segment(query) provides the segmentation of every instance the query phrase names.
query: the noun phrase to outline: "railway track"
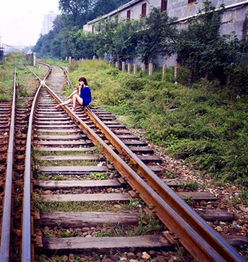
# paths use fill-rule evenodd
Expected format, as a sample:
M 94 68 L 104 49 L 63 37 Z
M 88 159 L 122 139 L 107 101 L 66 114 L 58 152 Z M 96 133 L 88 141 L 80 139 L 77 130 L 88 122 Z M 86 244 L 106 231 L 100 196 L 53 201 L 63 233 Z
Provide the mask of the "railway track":
M 13 81 L 12 102 L 5 102 L 0 104 L 0 113 L 1 119 L 0 123 L 1 149 L 0 148 L 1 154 L 1 166 L 0 170 L 2 178 L 1 185 L 1 192 L 3 192 L 1 202 L 1 226 L 1 239 L 0 260 L 5 262 L 5 254 L 9 254 L 10 250 L 11 212 L 11 207 L 12 197 L 11 199 L 12 191 L 12 180 L 14 156 L 14 139 L 15 117 L 16 91 L 16 70 L 13 77 Z
M 162 161 L 145 142 L 141 140 L 122 125 L 116 121 L 115 116 L 98 108 L 82 110 L 79 106 L 75 114 L 68 106 L 58 111 L 53 108 L 61 99 L 61 87 L 66 80 L 71 84 L 66 71 L 64 79 L 62 69 L 53 68 L 53 73 L 49 70 L 44 79 L 48 78 L 50 88 L 40 78 L 40 85 L 30 107 L 30 118 L 24 113 L 25 120 L 18 118 L 24 126 L 20 141 L 16 143 L 18 154 L 15 165 L 20 169 L 18 175 L 23 179 L 15 185 L 15 193 L 23 199 L 22 212 L 18 204 L 15 210 L 20 211 L 15 222 L 15 232 L 18 237 L 22 236 L 20 261 L 50 261 L 49 256 L 67 254 L 67 261 L 77 261 L 79 254 L 81 261 L 167 261 L 176 255 L 175 248 L 182 244 L 197 261 L 245 261 L 245 259 L 202 219 L 227 221 L 235 218 L 231 215 L 219 210 L 207 209 L 205 204 L 217 200 L 208 192 L 193 192 L 185 191 L 185 186 L 178 181 L 171 179 L 164 179 Z M 182 199 L 195 204 L 195 211 L 186 204 Z M 20 225 L 20 214 L 22 214 L 22 225 Z M 11 223 L 4 220 L 8 228 Z M 7 256 L 2 261 L 9 261 Z
M 2 110 L 1 115 L 1 122 L 0 129 L 3 133 L 4 138 L 1 147 L 1 164 L 3 164 L 2 176 L 5 178 L 1 181 L 2 195 L 2 209 L 1 232 L 1 238 L 0 261 L 20 261 L 21 226 L 22 203 L 24 165 L 25 156 L 26 133 L 28 128 L 28 120 L 33 98 L 36 92 L 37 85 L 39 85 L 39 81 L 31 80 L 34 86 L 28 91 L 30 91 L 29 95 L 23 96 L 24 87 L 19 85 L 16 71 L 14 74 L 12 98 L 12 102 L 8 103 L 4 103 L 0 106 Z

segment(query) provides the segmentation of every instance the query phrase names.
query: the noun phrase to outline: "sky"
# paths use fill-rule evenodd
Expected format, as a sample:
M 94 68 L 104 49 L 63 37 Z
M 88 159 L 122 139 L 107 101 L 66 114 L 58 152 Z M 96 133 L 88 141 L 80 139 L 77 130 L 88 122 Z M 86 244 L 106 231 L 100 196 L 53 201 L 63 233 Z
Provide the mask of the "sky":
M 22 45 L 27 46 L 34 45 L 38 39 L 41 31 L 44 15 L 50 13 L 48 12 L 53 11 L 59 14 L 58 5 L 59 0 L 2 0 L 0 3 L 0 30 L 1 42 L 5 44 L 12 45 Z

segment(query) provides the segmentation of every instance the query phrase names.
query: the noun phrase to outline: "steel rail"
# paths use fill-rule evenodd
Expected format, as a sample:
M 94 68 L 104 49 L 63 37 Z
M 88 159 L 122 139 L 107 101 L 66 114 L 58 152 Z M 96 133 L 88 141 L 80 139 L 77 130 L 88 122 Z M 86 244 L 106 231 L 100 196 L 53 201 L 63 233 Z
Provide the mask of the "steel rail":
M 179 223 L 179 226 L 168 219 L 165 224 L 172 232 L 176 233 L 184 247 L 195 257 L 199 259 L 199 261 L 216 261 L 212 255 L 214 250 L 223 261 L 244 261 L 246 260 L 213 229 L 184 201 L 172 190 L 149 168 L 109 129 L 97 116 L 91 109 L 87 108 L 85 110 L 89 117 L 118 151 L 118 152 L 126 157 L 133 165 L 142 178 L 154 189 L 172 210 L 179 214 L 188 226 L 184 228 Z M 64 73 L 68 79 L 70 79 L 67 70 L 64 70 Z M 194 231 L 198 237 L 194 238 L 192 233 Z M 199 241 L 200 237 L 204 242 Z M 212 249 L 210 252 L 209 245 Z M 71 84 L 71 81 L 67 82 Z
M 14 72 L 13 85 L 13 96 L 12 101 L 11 118 L 9 135 L 9 139 L 7 157 L 7 167 L 5 180 L 4 199 L 3 208 L 2 223 L 1 236 L 0 259 L 1 262 L 8 262 L 10 258 L 10 242 L 11 222 L 11 218 L 12 196 L 12 190 L 13 174 L 14 152 L 14 143 L 15 119 L 16 97 L 16 68 Z
M 39 87 L 35 95 L 32 105 L 29 120 L 28 130 L 26 144 L 25 166 L 24 177 L 24 189 L 23 204 L 22 227 L 22 247 L 21 262 L 32 262 L 32 230 L 31 207 L 31 188 L 32 166 L 31 160 L 32 146 L 32 140 L 33 122 L 35 110 L 37 104 L 41 89 L 44 85 L 45 81 L 51 72 L 50 66 L 46 75 L 43 80 L 33 72 L 29 70 L 36 75 L 37 79 L 39 79 L 40 83 Z
M 129 182 L 129 183 L 133 188 L 146 203 L 153 208 L 160 219 L 172 232 L 176 233 L 184 247 L 199 261 L 245 261 L 243 257 L 239 255 L 237 251 L 232 247 L 215 231 L 179 197 L 142 162 L 137 157 L 133 152 L 129 152 L 134 157 L 136 166 L 139 173 L 145 172 L 146 173 L 140 176 L 129 166 L 87 125 L 67 106 L 64 106 L 64 109 L 67 113 L 89 137 L 93 142 L 102 148 L 105 153 L 112 162 L 115 167 Z M 106 127 L 103 123 L 99 124 L 101 122 L 95 115 L 93 120 L 99 128 L 103 129 L 104 125 L 109 132 L 106 136 L 111 141 L 116 140 L 120 143 L 115 145 L 117 150 L 125 154 L 128 149 L 122 141 L 114 135 L 110 129 Z M 46 85 L 48 91 L 59 104 L 63 101 Z M 86 109 L 87 113 L 94 114 L 90 109 Z

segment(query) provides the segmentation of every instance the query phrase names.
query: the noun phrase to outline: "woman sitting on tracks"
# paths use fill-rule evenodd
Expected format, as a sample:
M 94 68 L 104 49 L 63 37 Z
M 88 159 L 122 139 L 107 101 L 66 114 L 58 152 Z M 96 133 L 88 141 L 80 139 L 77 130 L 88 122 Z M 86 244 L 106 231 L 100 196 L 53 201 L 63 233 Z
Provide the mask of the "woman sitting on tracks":
M 59 109 L 63 106 L 68 104 L 72 102 L 73 104 L 73 111 L 76 112 L 76 103 L 78 103 L 83 106 L 88 106 L 92 100 L 91 90 L 90 89 L 88 85 L 87 81 L 85 77 L 81 77 L 78 81 L 79 81 L 79 87 L 70 95 L 66 101 L 59 104 L 55 107 L 55 109 Z

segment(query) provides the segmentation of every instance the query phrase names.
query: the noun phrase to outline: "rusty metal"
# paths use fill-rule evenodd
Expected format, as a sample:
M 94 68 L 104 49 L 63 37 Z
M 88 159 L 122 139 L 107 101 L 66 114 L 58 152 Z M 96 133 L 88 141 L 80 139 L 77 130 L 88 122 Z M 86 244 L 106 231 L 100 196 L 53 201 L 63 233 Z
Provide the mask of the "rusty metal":
M 128 148 L 119 138 L 115 136 L 111 130 L 89 109 L 85 109 L 93 121 L 102 131 L 119 152 L 127 156 L 132 156 L 132 161 L 136 164 L 138 171 L 141 175 L 139 175 L 122 159 L 86 124 L 65 105 L 64 109 L 70 117 L 76 121 L 78 125 L 88 136 L 94 143 L 102 148 L 105 154 L 112 162 L 115 167 L 128 181 L 131 186 L 138 192 L 140 197 L 145 201 L 147 205 L 153 207 L 161 221 L 173 232 L 177 235 L 184 246 L 198 261 L 246 261 L 229 244 L 200 217 L 182 200 L 161 180 L 132 152 Z M 46 85 L 49 92 L 59 104 L 63 101 Z
M 15 68 L 13 83 L 13 97 L 12 102 L 11 121 L 10 126 L 9 137 L 7 157 L 7 167 L 5 180 L 4 199 L 3 209 L 2 222 L 1 236 L 0 259 L 1 262 L 5 262 L 9 261 L 10 257 L 10 241 L 11 221 L 11 217 L 12 195 L 12 187 L 13 173 L 14 151 L 14 143 L 15 117 L 16 95 L 16 70 Z
M 32 166 L 31 162 L 32 144 L 32 140 L 33 122 L 35 110 L 37 104 L 41 89 L 45 82 L 45 81 L 51 72 L 50 68 L 43 80 L 36 75 L 36 77 L 40 80 L 40 84 L 35 96 L 33 100 L 32 106 L 30 114 L 29 121 L 26 146 L 25 164 L 24 181 L 24 188 L 23 205 L 22 228 L 22 253 L 21 262 L 32 262 L 32 240 L 31 242 L 32 235 L 32 231 L 31 208 L 31 188 Z

